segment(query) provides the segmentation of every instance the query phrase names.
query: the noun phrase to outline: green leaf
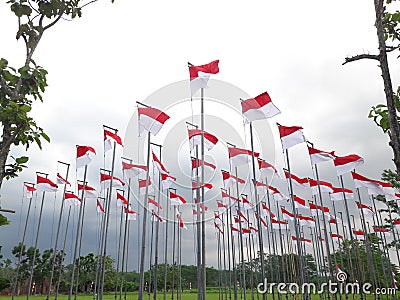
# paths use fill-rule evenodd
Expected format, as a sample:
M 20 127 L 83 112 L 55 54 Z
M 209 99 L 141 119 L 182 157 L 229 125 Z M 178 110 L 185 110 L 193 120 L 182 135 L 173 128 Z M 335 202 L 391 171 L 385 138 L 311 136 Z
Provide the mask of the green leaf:
M 50 142 L 50 138 L 49 137 L 46 133 L 42 132 L 41 135 L 47 142 Z
M 0 68 L 1 70 L 6 68 L 8 64 L 8 61 L 6 59 L 2 58 L 0 60 Z
M 28 162 L 29 158 L 25 156 L 23 156 L 15 159 L 18 164 L 23 164 L 27 162 Z

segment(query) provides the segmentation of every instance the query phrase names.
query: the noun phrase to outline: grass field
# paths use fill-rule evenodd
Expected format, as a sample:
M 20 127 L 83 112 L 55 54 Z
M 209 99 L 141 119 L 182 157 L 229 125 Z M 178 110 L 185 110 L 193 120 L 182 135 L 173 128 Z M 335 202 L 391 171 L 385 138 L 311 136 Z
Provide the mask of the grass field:
M 182 292 L 182 300 L 197 300 L 197 294 L 194 290 L 188 291 L 190 290 Z M 206 297 L 207 300 L 225 300 L 225 297 L 221 298 L 217 290 L 208 291 Z M 93 300 L 93 295 L 89 295 L 79 294 L 76 299 L 83 300 Z M 327 294 L 322 297 L 319 295 L 312 295 L 310 300 L 328 300 Z M 137 300 L 139 294 L 135 293 L 128 293 L 126 299 L 129 300 Z M 396 295 L 381 295 L 380 299 L 385 300 L 398 299 Z M 115 300 L 114 294 L 103 294 L 103 300 Z M 46 299 L 46 295 L 34 295 L 29 298 L 33 300 Z M 290 300 L 302 300 L 301 295 L 289 295 L 287 299 Z M 335 297 L 333 294 L 330 298 L 332 300 L 346 300 L 345 295 Z M 360 295 L 349 295 L 347 300 L 360 300 Z M 260 300 L 262 299 L 261 295 L 254 292 L 254 300 Z M 143 300 L 153 300 L 153 295 L 146 294 Z M 57 298 L 60 300 L 68 300 L 68 296 L 64 295 L 61 295 Z M 372 295 L 367 295 L 365 300 L 379 299 Z M 157 294 L 157 300 L 163 300 L 163 292 Z M 18 296 L 13 299 L 18 300 L 25 300 L 27 296 Z M 11 296 L 0 296 L 0 300 L 6 300 L 11 299 Z M 247 300 L 252 300 L 251 292 L 248 292 Z M 167 295 L 167 300 L 172 300 L 172 296 L 169 292 Z M 268 294 L 267 296 L 267 300 L 273 300 L 272 295 Z M 243 300 L 243 296 L 238 295 L 238 300 Z M 285 295 L 282 295 L 281 299 L 286 300 Z M 175 293 L 174 299 L 178 300 L 178 299 Z M 275 296 L 275 300 L 279 300 L 277 296 Z M 119 293 L 116 299 L 119 300 Z M 55 299 L 52 296 L 50 300 Z M 121 297 L 124 299 L 124 296 Z M 232 298 L 233 300 L 233 293 Z M 229 300 L 229 294 L 228 297 Z

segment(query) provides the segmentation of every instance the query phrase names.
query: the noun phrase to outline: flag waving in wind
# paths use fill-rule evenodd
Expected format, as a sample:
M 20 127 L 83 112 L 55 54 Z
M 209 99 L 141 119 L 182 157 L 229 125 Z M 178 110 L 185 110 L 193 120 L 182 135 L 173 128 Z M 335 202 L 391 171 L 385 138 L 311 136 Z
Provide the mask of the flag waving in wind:
M 241 101 L 242 113 L 245 118 L 245 123 L 249 123 L 256 120 L 267 119 L 272 117 L 280 113 L 280 111 L 272 102 L 270 97 L 266 91 L 256 97 Z
M 59 189 L 58 188 L 57 184 L 56 184 L 49 179 L 41 176 L 37 175 L 37 180 L 36 187 L 38 191 L 49 192 L 55 192 Z
M 104 130 L 104 151 L 106 152 L 112 149 L 113 143 L 114 141 L 116 144 L 120 144 L 118 145 L 123 146 L 121 137 L 120 137 L 116 134 L 108 130 Z
M 279 132 L 283 149 L 288 149 L 300 143 L 302 143 L 306 141 L 302 131 L 301 131 L 303 128 L 299 126 L 294 126 L 288 127 L 280 125 L 278 125 Z
M 89 164 L 92 160 L 96 154 L 95 149 L 89 146 L 77 146 L 77 147 L 76 168 L 80 168 L 85 166 Z
M 326 161 L 333 160 L 335 157 L 334 151 L 330 152 L 328 152 L 316 149 L 309 146 L 308 147 L 308 151 L 310 156 L 311 164 L 313 165 Z
M 144 130 L 148 131 L 154 135 L 157 135 L 158 133 L 161 129 L 164 123 L 170 118 L 168 115 L 161 111 L 155 108 L 143 107 L 139 107 L 138 110 L 139 123 L 140 127 L 139 130 L 141 134 Z
M 234 147 L 228 147 L 228 150 L 230 162 L 232 168 L 251 162 L 252 156 L 252 151 L 244 149 L 242 149 Z M 259 157 L 259 153 L 254 152 L 254 156 L 257 158 Z
M 122 169 L 126 178 L 132 178 L 138 175 L 143 172 L 147 171 L 147 166 L 143 165 L 130 164 L 125 162 L 122 162 Z
M 194 151 L 192 150 L 197 146 L 201 144 L 201 130 L 195 129 L 191 130 L 188 130 L 189 138 L 190 151 Z M 205 131 L 204 132 L 204 145 L 209 151 L 217 144 L 218 140 L 218 138 L 211 134 Z
M 337 174 L 339 176 L 354 170 L 356 167 L 364 163 L 364 159 L 361 157 L 355 154 L 351 154 L 346 156 L 340 157 L 337 156 L 334 160 L 334 164 L 336 168 Z
M 217 74 L 219 71 L 219 60 L 216 60 L 206 64 L 198 66 L 189 65 L 190 83 L 191 89 L 191 93 L 192 95 L 196 93 L 199 89 L 203 88 L 207 88 L 207 84 L 210 76 L 209 74 Z

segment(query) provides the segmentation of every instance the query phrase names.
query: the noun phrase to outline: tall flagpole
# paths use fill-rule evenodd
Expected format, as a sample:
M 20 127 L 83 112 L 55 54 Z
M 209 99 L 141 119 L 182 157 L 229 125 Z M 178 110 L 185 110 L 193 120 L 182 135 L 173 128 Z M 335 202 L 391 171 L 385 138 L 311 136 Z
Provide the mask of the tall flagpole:
M 150 135 L 150 130 L 148 133 L 147 157 L 147 164 L 146 179 L 145 198 L 143 203 L 144 209 L 142 227 L 141 253 L 140 256 L 140 270 L 139 281 L 138 300 L 143 300 L 144 284 L 144 264 L 145 260 L 146 242 L 146 230 L 147 218 L 148 198 L 149 176 L 150 154 L 150 140 L 151 136 Z
M 30 213 L 32 201 L 32 199 L 30 199 L 27 212 L 27 216 L 26 216 L 24 228 L 22 240 L 20 243 L 20 247 L 21 246 L 16 267 L 15 281 L 14 282 L 12 294 L 12 300 L 14 300 L 14 298 L 17 292 L 18 280 L 19 271 L 20 265 L 22 258 L 22 253 L 24 248 L 24 244 L 26 235 L 27 227 Z M 32 186 L 33 188 L 35 184 L 27 182 L 24 182 L 24 184 L 27 184 Z
M 53 281 L 55 265 L 57 256 L 57 250 L 60 231 L 64 207 L 65 194 L 66 190 L 67 184 L 66 182 L 64 186 L 62 200 L 60 210 L 58 223 L 56 237 L 53 256 L 51 271 L 50 275 L 48 291 L 46 300 L 49 300 L 51 293 L 52 281 Z M 59 161 L 58 162 L 58 163 L 66 165 L 67 168 L 66 173 L 65 180 L 69 180 L 68 179 L 70 164 Z
M 44 204 L 45 195 L 45 191 L 43 191 L 42 194 L 41 204 L 37 228 L 35 241 L 34 246 L 34 251 L 32 261 L 30 268 L 30 275 L 29 279 L 27 295 L 26 299 L 29 300 L 29 299 L 31 292 L 33 276 L 35 262 L 36 260 L 37 247 L 40 229 L 41 225 L 41 221 Z M 42 174 L 46 176 L 47 179 L 48 174 L 43 173 L 39 172 L 36 172 L 36 174 Z
M 122 229 L 123 225 L 126 225 L 122 222 L 124 221 L 123 215 L 124 217 L 124 203 L 121 208 L 120 216 L 119 233 L 117 251 L 117 263 L 116 268 L 117 274 L 115 282 L 114 299 L 117 299 L 118 288 L 118 284 L 119 282 L 121 286 L 122 283 L 120 283 L 121 273 L 124 271 L 120 272 L 121 258 L 121 249 Z M 117 189 L 117 193 L 119 190 L 124 198 L 125 194 L 124 196 L 124 190 Z M 127 210 L 128 208 L 129 202 L 126 208 Z M 122 263 L 122 271 L 123 269 L 123 261 Z M 128 215 L 128 213 L 125 214 Z
M 167 195 L 166 214 L 166 219 L 167 221 L 165 227 L 165 235 L 164 254 L 164 289 L 163 300 L 166 300 L 167 292 L 167 281 L 168 261 L 168 229 L 169 219 L 170 199 L 170 194 L 168 189 Z

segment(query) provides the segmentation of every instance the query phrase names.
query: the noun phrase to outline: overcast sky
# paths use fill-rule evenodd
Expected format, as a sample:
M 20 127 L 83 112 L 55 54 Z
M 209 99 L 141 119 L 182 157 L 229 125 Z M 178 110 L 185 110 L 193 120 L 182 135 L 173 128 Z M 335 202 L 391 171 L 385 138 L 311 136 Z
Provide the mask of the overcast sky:
M 1 193 L 1 206 L 18 212 L 9 216 L 11 224 L 1 229 L 0 238 L 4 255 L 8 257 L 11 249 L 21 238 L 21 219 L 25 218 L 27 200 L 23 202 L 23 181 L 35 182 L 35 171 L 47 172 L 54 180 L 56 171 L 66 172 L 56 164 L 57 160 L 72 163 L 71 178 L 82 179 L 82 170 L 74 171 L 75 144 L 90 145 L 98 149 L 98 156 L 89 169 L 89 182 L 96 186 L 100 166 L 109 168 L 110 152 L 102 159 L 102 124 L 118 129 L 126 144 L 125 150 L 118 149 L 117 157 L 124 155 L 132 158 L 138 163 L 145 163 L 136 139 L 136 101 L 143 101 L 167 110 L 172 117 L 154 141 L 163 144 L 163 161 L 179 182 L 188 182 L 187 174 L 189 157 L 184 121 L 191 121 L 191 108 L 198 114 L 198 101 L 190 105 L 187 63 L 204 64 L 216 59 L 220 59 L 220 73 L 214 76 L 206 95 L 206 130 L 215 133 L 221 140 L 221 144 L 209 153 L 209 159 L 217 163 L 218 173 L 213 175 L 215 190 L 206 196 L 213 200 L 211 210 L 216 208 L 215 201 L 221 186 L 220 169 L 228 168 L 225 143 L 230 142 L 242 147 L 249 146 L 249 135 L 243 131 L 242 120 L 237 112 L 240 97 L 253 97 L 267 90 L 282 114 L 269 121 L 258 121 L 256 125 L 257 142 L 255 147 L 263 156 L 281 170 L 284 164 L 275 121 L 287 126 L 296 125 L 304 127 L 304 134 L 318 148 L 335 152 L 339 155 L 357 153 L 366 159 L 359 173 L 378 180 L 383 169 L 394 168 L 387 136 L 367 117 L 370 107 L 384 101 L 383 85 L 376 61 L 361 61 L 342 66 L 345 56 L 376 52 L 377 41 L 374 23 L 373 1 L 285 1 L 281 3 L 251 0 L 251 4 L 237 1 L 145 1 L 137 2 L 118 0 L 113 4 L 108 1 L 100 1 L 86 8 L 81 19 L 60 22 L 45 34 L 34 56 L 36 62 L 48 70 L 48 87 L 44 96 L 44 103 L 35 103 L 32 115 L 51 137 L 51 144 L 45 144 L 42 152 L 34 146 L 30 149 L 29 168 L 17 179 L 4 183 Z M 16 41 L 17 21 L 5 3 L 0 5 L 0 23 L 1 57 L 6 58 L 13 67 L 20 67 L 24 59 L 23 41 Z M 46 195 L 46 206 L 39 244 L 42 248 L 48 248 L 54 240 L 54 211 L 58 210 L 61 194 L 55 199 L 53 195 Z M 82 254 L 95 250 L 97 220 L 94 202 L 88 204 Z M 298 176 L 312 176 L 305 146 L 300 144 L 291 150 L 292 170 Z M 208 254 L 206 263 L 216 265 L 214 233 L 210 225 L 207 235 Z M 130 268 L 137 268 L 137 223 L 133 225 Z M 332 164 L 326 163 L 321 168 L 321 179 L 330 180 L 337 186 L 337 181 Z M 193 251 L 191 226 L 184 234 L 184 246 L 186 251 Z M 398 63 L 392 60 L 391 72 L 394 86 L 398 85 L 400 70 Z M 33 244 L 35 218 L 30 224 L 27 244 Z M 183 208 L 185 221 L 191 219 L 191 208 Z M 194 257 L 185 254 L 183 263 L 194 264 Z M 118 220 L 115 209 L 112 216 L 113 234 Z M 111 236 L 110 253 L 115 254 L 115 239 Z M 178 192 L 188 196 L 187 188 L 177 186 Z M 12 155 L 24 154 L 22 149 L 12 149 Z M 118 164 L 116 175 L 122 177 Z M 39 196 L 35 202 L 38 210 L 40 202 Z M 67 253 L 72 251 L 72 242 L 67 248 Z M 352 188 L 352 182 L 346 178 L 346 183 Z

